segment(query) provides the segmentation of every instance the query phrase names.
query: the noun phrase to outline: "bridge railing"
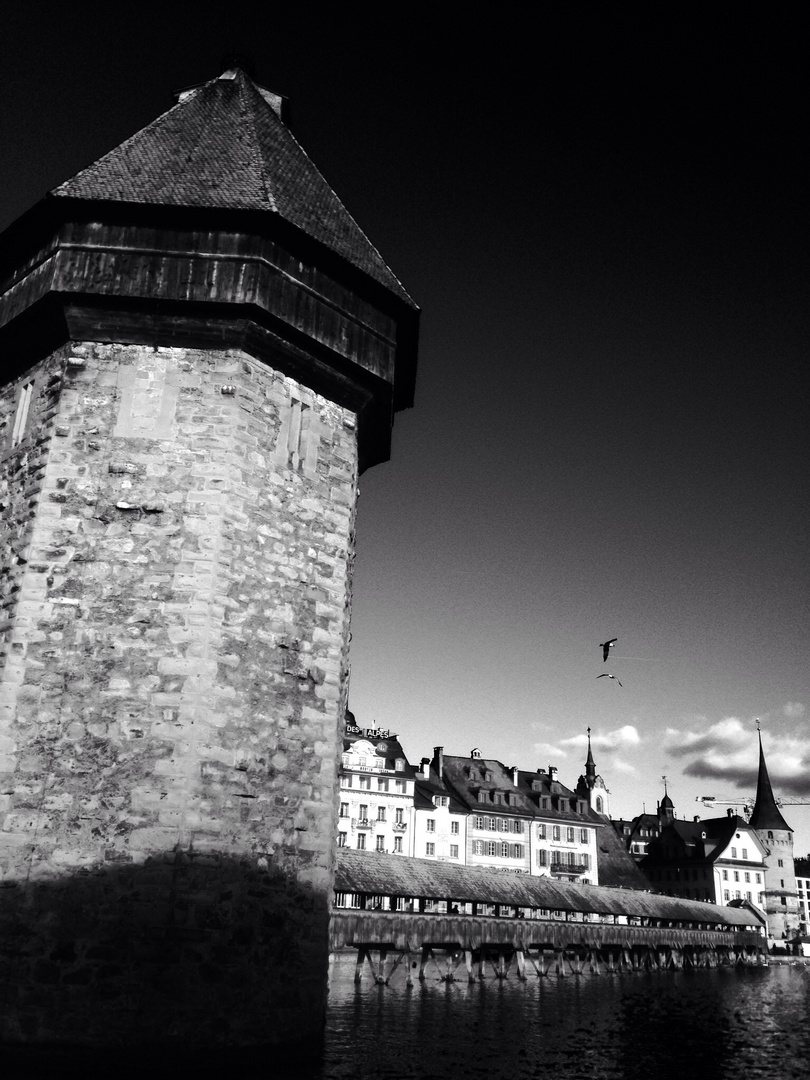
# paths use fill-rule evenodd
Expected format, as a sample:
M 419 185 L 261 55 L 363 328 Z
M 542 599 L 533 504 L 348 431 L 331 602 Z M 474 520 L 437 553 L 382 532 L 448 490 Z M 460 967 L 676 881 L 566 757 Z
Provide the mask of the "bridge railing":
M 477 950 L 483 945 L 497 945 L 523 951 L 540 948 L 562 949 L 571 947 L 631 949 L 635 946 L 747 950 L 764 953 L 766 941 L 757 931 L 730 927 L 725 929 L 678 926 L 637 926 L 596 922 L 577 922 L 554 919 L 525 919 L 397 912 L 365 911 L 354 909 L 335 909 L 331 923 L 331 946 L 333 950 L 365 946 L 386 946 L 394 950 L 415 952 L 427 945 Z

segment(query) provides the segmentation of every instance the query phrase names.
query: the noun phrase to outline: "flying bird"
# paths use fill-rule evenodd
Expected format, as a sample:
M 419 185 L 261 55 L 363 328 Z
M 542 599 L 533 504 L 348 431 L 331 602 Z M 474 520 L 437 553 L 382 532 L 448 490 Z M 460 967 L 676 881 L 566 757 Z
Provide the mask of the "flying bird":
M 616 680 L 619 686 L 623 686 L 615 675 L 606 673 L 603 673 L 595 678 L 609 677 L 608 678 Z
M 618 638 L 610 639 L 604 643 L 600 643 L 600 647 L 602 648 L 603 652 L 603 660 L 607 661 L 609 654 L 609 650 L 614 645 Z

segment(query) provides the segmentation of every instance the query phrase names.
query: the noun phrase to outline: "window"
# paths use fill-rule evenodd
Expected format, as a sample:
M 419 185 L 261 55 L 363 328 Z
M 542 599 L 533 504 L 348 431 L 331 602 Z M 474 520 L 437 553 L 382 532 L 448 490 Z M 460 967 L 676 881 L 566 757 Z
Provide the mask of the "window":
M 501 857 L 509 857 L 509 851 L 510 845 L 507 843 L 503 842 L 499 845 L 500 847 L 500 853 Z
M 509 832 L 509 820 L 502 818 L 498 818 L 498 830 L 501 832 Z
M 556 825 L 552 829 L 552 840 L 560 842 L 561 837 L 561 827 Z
M 482 803 L 486 803 L 488 800 L 488 793 L 483 790 L 479 790 L 477 798 L 478 798 L 478 802 Z
M 580 857 L 580 861 L 582 865 L 583 865 L 585 869 L 590 869 L 589 856 L 587 853 L 583 853 Z
M 524 859 L 524 844 L 511 844 L 510 856 L 515 859 Z
M 397 758 L 395 762 L 395 771 L 404 771 L 405 767 L 405 760 L 401 758 Z
M 782 868 L 784 864 L 783 859 L 779 858 L 777 861 L 777 865 Z
M 366 776 L 360 776 L 358 779 L 358 785 L 360 789 L 370 790 L 370 777 Z
M 351 776 L 341 776 L 340 783 L 341 787 L 351 788 L 352 784 L 352 780 Z
M 538 849 L 536 853 L 536 861 L 538 866 L 547 866 L 547 851 L 544 849 Z
M 781 899 L 781 904 L 782 906 L 786 906 L 786 897 L 783 896 L 779 899 Z
M 742 848 L 742 858 L 745 860 L 749 859 L 748 858 L 748 851 L 746 848 Z
M 451 821 L 451 835 L 459 835 L 460 831 L 460 825 L 458 821 Z
M 588 834 L 588 830 L 584 828 L 580 830 L 580 843 L 584 844 L 588 844 L 589 840 Z
M 493 857 L 497 854 L 497 846 L 496 842 L 492 841 L 486 841 L 485 844 L 485 851 L 486 855 Z
M 377 811 L 377 821 L 382 822 L 386 822 L 386 808 L 383 806 L 378 806 Z
M 359 804 L 359 818 L 362 820 L 368 820 L 368 808 L 367 804 Z
M 472 853 L 475 855 L 484 855 L 484 842 L 480 840 L 474 840 L 472 846 Z
M 729 902 L 730 896 L 729 890 L 724 890 L 723 895 L 725 902 Z
M 737 858 L 737 850 L 735 846 L 731 846 L 731 857 L 735 859 Z
M 538 827 L 538 839 L 546 839 L 546 825 L 541 823 Z
M 476 815 L 473 819 L 473 823 L 475 828 L 481 830 L 485 829 L 485 821 L 484 817 L 480 815 Z
M 402 824 L 404 821 L 404 808 L 395 808 L 395 822 L 398 824 Z
M 750 882 L 751 878 L 750 877 L 750 873 L 745 871 L 744 878 L 746 882 Z
M 723 868 L 722 875 L 723 880 L 728 880 L 728 870 L 724 869 Z
M 524 830 L 524 823 L 519 820 L 514 820 L 512 823 L 512 831 L 516 834 L 522 834 Z
M 426 845 L 426 856 L 435 856 L 435 844 L 429 841 Z
M 406 781 L 399 779 L 395 779 L 395 791 L 400 794 L 406 794 Z
M 388 779 L 384 778 L 377 778 L 377 790 L 380 791 L 387 792 L 389 789 L 388 783 Z
M 23 385 L 21 389 L 16 411 L 12 434 L 11 446 L 16 447 L 21 442 L 25 435 L 29 412 L 33 393 L 34 383 L 31 381 Z
M 573 843 L 575 838 L 575 829 L 572 827 L 567 827 L 566 832 L 566 839 L 568 843 Z
M 361 850 L 365 849 L 366 845 L 366 837 L 365 833 L 358 833 L 357 838 L 357 849 Z
M 349 802 L 341 802 L 340 807 L 339 816 L 342 818 L 347 818 L 349 815 Z
M 403 849 L 401 836 L 395 836 L 393 844 L 394 844 L 393 849 L 394 853 L 402 853 Z
M 426 822 L 426 831 L 429 833 L 435 833 L 435 819 L 429 817 Z
M 458 859 L 459 855 L 459 845 L 450 845 L 450 857 L 454 859 Z
M 490 831 L 495 831 L 496 827 L 496 819 L 493 817 L 486 817 L 486 828 Z
M 379 835 L 379 833 L 376 837 L 376 851 L 381 852 L 385 852 L 385 839 L 384 835 Z
M 735 870 L 734 873 L 734 881 L 737 882 L 740 880 L 739 873 L 740 872 Z
M 549 799 L 544 796 L 541 800 L 541 807 L 544 811 L 549 809 Z
M 339 847 L 345 847 L 347 840 L 347 832 L 338 832 L 338 838 L 337 842 Z
M 567 861 L 569 866 L 576 866 L 578 861 L 576 852 L 570 851 L 567 854 Z
M 760 873 L 756 873 L 755 877 L 757 885 L 761 883 L 761 875 Z
M 597 813 L 603 813 L 603 801 L 601 796 L 597 796 L 596 801 L 596 809 Z

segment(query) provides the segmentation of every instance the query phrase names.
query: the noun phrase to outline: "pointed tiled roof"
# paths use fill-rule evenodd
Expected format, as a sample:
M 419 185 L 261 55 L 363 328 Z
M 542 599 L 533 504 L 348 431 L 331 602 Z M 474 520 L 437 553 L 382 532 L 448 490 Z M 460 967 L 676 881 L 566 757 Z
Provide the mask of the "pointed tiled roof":
M 771 785 L 766 765 L 762 741 L 760 733 L 759 740 L 759 766 L 756 799 L 754 808 L 749 823 L 753 827 L 758 830 L 780 830 L 792 832 L 778 808 Z
M 335 252 L 414 307 L 413 301 L 277 114 L 272 95 L 260 88 L 238 67 L 182 95 L 175 106 L 100 159 L 52 191 L 52 196 L 153 205 L 261 211 L 278 216 Z

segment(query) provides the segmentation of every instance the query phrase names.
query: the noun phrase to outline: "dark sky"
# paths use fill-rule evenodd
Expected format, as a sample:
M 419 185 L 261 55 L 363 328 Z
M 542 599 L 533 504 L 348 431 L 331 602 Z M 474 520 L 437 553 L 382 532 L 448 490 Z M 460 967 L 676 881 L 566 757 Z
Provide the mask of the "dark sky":
M 350 703 L 361 724 L 391 727 L 416 761 L 441 741 L 449 753 L 481 752 L 527 769 L 556 763 L 570 785 L 582 769 L 585 728 L 593 728 L 596 758 L 621 815 L 654 808 L 665 773 L 679 814 L 691 817 L 698 794 L 746 795 L 757 776 L 755 717 L 760 716 L 775 785 L 781 795 L 810 798 L 808 704 L 807 201 L 808 64 L 799 12 L 723 6 L 709 19 L 697 8 L 574 4 L 536 21 L 506 8 L 497 26 L 471 22 L 469 8 L 399 9 L 357 5 L 325 17 L 314 5 L 296 13 L 248 3 L 214 18 L 197 6 L 28 5 L 5 17 L 2 42 L 0 226 L 171 105 L 171 90 L 214 77 L 229 50 L 252 60 L 258 81 L 291 97 L 294 133 L 423 310 L 416 407 L 396 420 L 393 459 L 361 478 Z M 789 811 L 792 822 L 810 847 L 810 808 Z M 612 635 L 620 639 L 606 668 L 597 645 Z M 623 682 L 595 678 L 606 669 Z

